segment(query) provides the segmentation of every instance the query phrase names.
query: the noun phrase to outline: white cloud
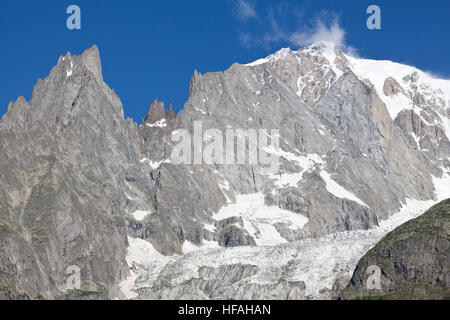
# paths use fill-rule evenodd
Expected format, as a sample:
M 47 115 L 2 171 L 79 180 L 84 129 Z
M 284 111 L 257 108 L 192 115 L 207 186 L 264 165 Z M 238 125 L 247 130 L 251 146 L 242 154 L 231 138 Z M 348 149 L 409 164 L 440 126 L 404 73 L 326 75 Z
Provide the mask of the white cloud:
M 357 54 L 356 49 L 350 46 L 346 42 L 346 32 L 341 26 L 337 15 L 329 12 L 322 12 L 308 22 L 304 22 L 301 18 L 304 14 L 291 8 L 288 10 L 284 9 L 276 10 L 269 8 L 267 16 L 259 22 L 262 24 L 261 29 L 266 31 L 262 34 L 253 34 L 240 32 L 240 40 L 242 45 L 247 48 L 253 45 L 261 45 L 268 48 L 274 45 L 282 45 L 287 44 L 296 48 L 308 46 L 322 41 L 327 42 L 331 42 L 348 54 L 356 56 Z M 292 17 L 294 21 L 298 21 L 294 28 L 290 25 L 286 25 L 285 21 L 292 20 Z M 245 37 L 241 36 L 245 33 Z M 242 0 L 240 2 L 246 3 Z M 253 13 L 257 16 L 256 12 Z
M 311 28 L 307 28 L 307 27 L 302 30 L 294 32 L 288 36 L 288 41 L 292 44 L 298 47 L 308 46 L 309 45 L 320 42 L 329 42 L 333 43 L 338 47 L 347 53 L 351 55 L 356 56 L 357 52 L 355 48 L 347 45 L 345 36 L 346 36 L 345 30 L 341 27 L 337 18 L 332 19 L 331 21 L 316 19 L 314 26 Z
M 237 0 L 236 12 L 238 19 L 242 21 L 246 21 L 252 18 L 258 18 L 258 15 L 253 5 L 249 2 L 245 0 Z
M 246 48 L 250 48 L 252 44 L 252 40 L 253 40 L 251 36 L 247 33 L 240 33 L 239 36 L 239 40 L 242 46 Z
M 450 76 L 443 73 L 435 72 L 437 71 L 424 70 L 425 73 L 429 76 L 436 79 L 449 80 L 450 80 Z
M 307 46 L 319 42 L 323 41 L 327 42 L 331 42 L 340 47 L 345 47 L 345 31 L 341 28 L 336 18 L 332 23 L 327 25 L 324 21 L 317 20 L 314 28 L 295 32 L 289 35 L 289 41 L 293 44 L 297 46 Z

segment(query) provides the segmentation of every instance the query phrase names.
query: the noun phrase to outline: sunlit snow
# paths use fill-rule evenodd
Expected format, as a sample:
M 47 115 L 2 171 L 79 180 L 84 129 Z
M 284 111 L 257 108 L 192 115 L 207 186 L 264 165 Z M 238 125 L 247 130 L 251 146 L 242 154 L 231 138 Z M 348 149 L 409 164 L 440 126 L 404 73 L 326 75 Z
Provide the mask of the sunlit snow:
M 287 242 L 274 227 L 274 223 L 282 223 L 287 224 L 289 228 L 296 230 L 302 229 L 309 219 L 303 216 L 280 208 L 275 206 L 266 206 L 264 200 L 264 194 L 260 193 L 253 193 L 255 194 L 239 195 L 236 196 L 236 203 L 228 205 L 220 209 L 218 213 L 212 217 L 217 221 L 233 217 L 241 217 L 243 221 L 243 226 L 254 239 L 257 244 L 261 246 L 268 245 L 273 245 Z
M 328 172 L 322 170 L 320 173 L 321 178 L 325 181 L 327 191 L 339 198 L 343 198 L 346 199 L 356 202 L 361 205 L 367 207 L 369 207 L 355 195 L 353 193 L 348 191 L 340 185 L 333 180 Z

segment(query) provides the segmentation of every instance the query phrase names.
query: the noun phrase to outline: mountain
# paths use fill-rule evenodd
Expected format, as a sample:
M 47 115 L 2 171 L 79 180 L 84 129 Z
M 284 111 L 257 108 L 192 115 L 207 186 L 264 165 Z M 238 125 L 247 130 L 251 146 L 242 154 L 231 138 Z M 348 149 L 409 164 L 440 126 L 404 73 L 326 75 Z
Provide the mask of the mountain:
M 0 124 L 0 161 L 1 165 L 0 202 L 0 241 L 1 269 L 0 298 L 60 298 L 72 294 L 64 292 L 68 267 L 75 265 L 81 268 L 82 292 L 101 298 L 111 297 L 117 290 L 117 282 L 130 273 L 125 260 L 127 244 L 126 200 L 125 193 L 127 180 L 136 175 L 139 168 L 135 166 L 140 156 L 138 131 L 131 119 L 125 120 L 121 103 L 116 94 L 103 82 L 98 48 L 94 47 L 79 56 L 66 55 L 60 58 L 48 77 L 36 84 L 30 102 L 21 97 L 10 105 Z
M 226 71 L 202 74 L 195 71 L 190 84 L 189 99 L 178 114 L 155 99 L 140 126 L 125 118 L 119 97 L 104 83 L 98 50 L 95 46 L 81 55 L 61 57 L 46 79 L 37 82 L 30 101 L 20 98 L 11 104 L 0 122 L 0 256 L 0 298 L 57 298 L 61 297 L 163 299 L 268 299 L 335 298 L 341 288 L 347 284 L 359 259 L 387 233 L 402 223 L 419 215 L 436 202 L 450 196 L 450 82 L 433 78 L 417 69 L 387 61 L 373 61 L 348 56 L 330 43 L 320 43 L 295 51 L 285 49 L 248 65 L 234 64 Z M 216 156 L 209 162 L 196 158 L 196 147 L 206 149 L 228 130 L 232 130 L 231 142 L 255 131 L 260 143 L 267 134 L 272 143 L 252 148 L 250 141 L 236 148 L 237 157 L 258 151 L 258 164 L 248 161 L 231 164 Z M 176 135 L 193 136 L 190 161 L 179 165 L 174 157 L 180 143 L 173 139 Z M 66 290 L 67 268 L 74 265 L 81 268 L 81 290 Z M 264 155 L 279 160 L 275 171 L 268 170 L 269 163 L 261 165 Z M 199 142 L 196 132 L 200 123 L 202 130 Z
M 341 293 L 341 297 L 349 299 L 363 298 L 368 299 L 450 299 L 450 249 L 449 245 L 450 229 L 450 200 L 448 199 L 434 206 L 418 218 L 409 221 L 388 234 L 359 261 L 349 286 Z M 380 288 L 368 288 L 366 284 L 368 276 L 367 270 L 368 266 L 380 266 Z

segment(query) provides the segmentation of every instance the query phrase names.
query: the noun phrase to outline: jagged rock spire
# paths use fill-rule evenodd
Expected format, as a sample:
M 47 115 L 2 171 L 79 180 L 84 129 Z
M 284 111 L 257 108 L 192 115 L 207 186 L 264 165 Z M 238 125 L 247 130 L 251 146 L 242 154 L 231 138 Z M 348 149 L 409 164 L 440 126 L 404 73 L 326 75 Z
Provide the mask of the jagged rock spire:
M 85 51 L 81 56 L 81 60 L 82 62 L 89 71 L 91 71 L 98 81 L 103 81 L 102 70 L 101 61 L 99 51 L 97 46 L 93 44 L 93 46 Z
M 164 102 L 160 101 L 156 98 L 152 103 L 148 111 L 147 112 L 146 116 L 143 120 L 143 123 L 154 123 L 163 119 L 165 119 L 170 120 L 175 118 L 175 114 L 174 112 L 171 103 L 169 106 L 169 110 L 165 109 L 165 105 Z
M 202 75 L 196 70 L 194 70 L 194 73 L 190 81 L 189 95 L 190 97 L 194 95 L 195 95 L 196 92 L 200 91 L 201 87 Z

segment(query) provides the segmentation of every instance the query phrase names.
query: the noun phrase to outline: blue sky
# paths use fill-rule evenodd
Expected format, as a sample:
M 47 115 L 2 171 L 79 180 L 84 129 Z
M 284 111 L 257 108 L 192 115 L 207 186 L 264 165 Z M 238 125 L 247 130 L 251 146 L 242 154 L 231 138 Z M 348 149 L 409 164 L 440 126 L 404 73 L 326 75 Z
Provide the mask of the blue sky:
M 247 63 L 267 55 L 283 47 L 299 48 L 314 39 L 333 39 L 347 50 L 356 51 L 361 57 L 391 60 L 416 66 L 424 70 L 450 79 L 450 0 L 411 1 L 403 0 L 388 1 L 340 0 L 214 0 L 196 1 L 172 0 L 160 1 L 146 0 L 110 1 L 102 0 L 40 1 L 18 0 L 12 1 L 0 0 L 0 39 L 2 46 L 0 53 L 0 114 L 6 113 L 8 102 L 23 94 L 29 100 L 34 85 L 38 78 L 44 78 L 57 62 L 58 57 L 69 51 L 74 54 L 79 54 L 94 44 L 98 45 L 102 60 L 104 79 L 119 95 L 123 103 L 126 115 L 140 122 L 153 99 L 157 98 L 173 105 L 176 111 L 180 110 L 188 97 L 189 81 L 195 68 L 202 73 L 213 71 L 223 71 L 235 62 Z M 381 8 L 382 30 L 368 30 L 366 26 L 366 7 L 375 3 Z M 81 8 L 81 30 L 68 30 L 66 26 L 66 8 L 74 3 Z

